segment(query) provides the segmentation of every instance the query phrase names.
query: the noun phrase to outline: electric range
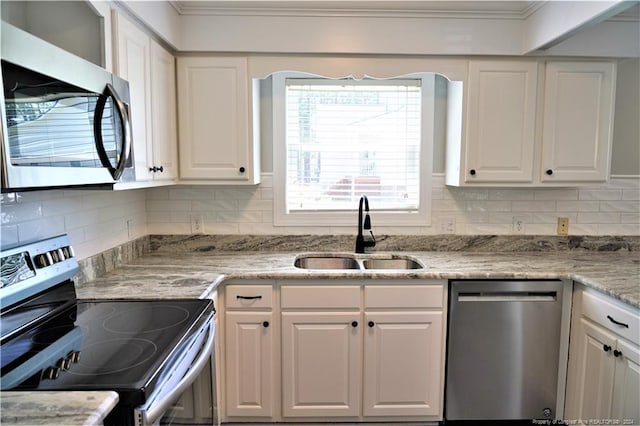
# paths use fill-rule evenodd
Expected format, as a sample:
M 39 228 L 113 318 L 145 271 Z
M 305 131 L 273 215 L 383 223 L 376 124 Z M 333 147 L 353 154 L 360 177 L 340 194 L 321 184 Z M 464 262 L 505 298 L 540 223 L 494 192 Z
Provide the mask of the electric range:
M 168 409 L 192 383 L 211 358 L 215 332 L 213 300 L 207 299 L 119 300 L 77 300 L 73 278 L 78 270 L 78 264 L 67 236 L 63 236 L 2 250 L 2 287 L 0 291 L 0 390 L 35 391 L 113 390 L 119 394 L 119 402 L 107 419 L 105 424 L 151 424 L 160 420 Z

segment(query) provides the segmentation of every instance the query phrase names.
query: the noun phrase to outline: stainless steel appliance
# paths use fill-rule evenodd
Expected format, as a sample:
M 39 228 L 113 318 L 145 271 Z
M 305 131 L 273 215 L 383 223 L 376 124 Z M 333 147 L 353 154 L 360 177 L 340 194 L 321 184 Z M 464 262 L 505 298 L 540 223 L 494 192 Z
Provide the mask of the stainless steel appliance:
M 128 83 L 98 66 L 73 55 L 22 30 L 2 22 L 1 46 L 3 91 L 0 99 L 2 175 L 2 192 L 66 186 L 104 185 L 135 180 L 133 165 Z
M 2 250 L 1 258 L 0 319 L 0 391 L 33 391 L 112 390 L 119 393 L 119 402 L 104 423 L 108 425 L 141 425 L 171 423 L 171 407 L 194 382 L 200 373 L 212 361 L 215 332 L 213 301 L 196 299 L 132 300 L 77 300 L 72 278 L 79 268 L 68 239 L 65 235 L 34 243 Z M 212 388 L 212 407 L 206 424 L 214 424 L 216 414 L 214 409 L 215 395 Z
M 447 421 L 518 420 L 547 419 L 556 419 L 563 299 L 563 281 L 451 281 L 450 291 L 445 403 L 445 417 Z

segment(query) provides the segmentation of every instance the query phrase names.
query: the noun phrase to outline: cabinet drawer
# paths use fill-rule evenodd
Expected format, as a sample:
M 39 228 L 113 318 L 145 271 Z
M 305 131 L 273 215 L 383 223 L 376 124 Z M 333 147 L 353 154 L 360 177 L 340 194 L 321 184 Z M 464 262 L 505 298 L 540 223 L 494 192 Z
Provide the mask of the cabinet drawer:
M 225 306 L 228 308 L 243 308 L 247 309 L 251 308 L 255 309 L 262 308 L 271 308 L 273 304 L 272 301 L 272 286 L 268 285 L 230 285 L 225 287 L 226 301 Z
M 637 344 L 640 344 L 640 317 L 637 311 L 632 313 L 632 308 L 626 309 L 616 305 L 608 300 L 604 297 L 599 297 L 588 292 L 582 292 L 582 315 L 601 325 L 607 329 Z
M 324 285 L 322 286 L 283 286 L 281 289 L 281 305 L 283 309 L 292 308 L 360 308 L 360 286 L 339 285 L 339 286 Z
M 443 287 L 439 285 L 382 285 L 378 286 L 365 286 L 365 308 L 442 308 L 443 304 Z

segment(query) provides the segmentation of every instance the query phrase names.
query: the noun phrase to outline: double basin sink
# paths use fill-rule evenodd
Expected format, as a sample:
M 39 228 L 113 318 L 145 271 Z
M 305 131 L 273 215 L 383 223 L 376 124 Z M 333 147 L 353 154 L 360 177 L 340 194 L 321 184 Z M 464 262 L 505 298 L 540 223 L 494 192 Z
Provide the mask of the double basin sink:
M 406 255 L 390 254 L 359 255 L 328 253 L 326 254 L 307 254 L 298 256 L 293 263 L 295 267 L 303 269 L 330 270 L 411 270 L 426 268 L 418 259 Z

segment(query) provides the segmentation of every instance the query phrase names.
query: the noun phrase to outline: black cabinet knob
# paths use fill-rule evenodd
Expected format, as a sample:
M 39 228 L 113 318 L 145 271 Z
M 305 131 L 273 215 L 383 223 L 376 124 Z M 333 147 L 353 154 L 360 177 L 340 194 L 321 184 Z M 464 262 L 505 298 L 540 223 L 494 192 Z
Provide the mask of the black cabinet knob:
M 615 357 L 620 357 L 622 356 L 622 352 L 617 350 L 613 350 L 615 351 L 613 352 Z
M 164 170 L 164 169 L 162 165 L 156 169 L 158 170 L 156 171 L 159 171 L 161 174 Z
M 164 170 L 163 166 L 158 166 L 160 167 L 152 166 L 154 167 L 150 167 L 149 170 L 151 172 L 161 172 L 161 174 Z
M 469 173 L 470 173 L 470 175 L 474 176 L 476 175 L 476 171 L 475 169 L 471 169 Z
M 239 169 L 240 174 L 241 173 L 244 173 L 245 171 L 245 167 L 241 166 Z
M 354 328 L 358 326 L 358 322 L 356 321 L 352 321 L 351 325 L 353 326 L 351 327 L 355 327 Z
M 265 328 L 269 327 L 269 323 L 268 321 L 264 321 L 262 324 L 264 328 L 265 326 Z
M 550 176 L 553 174 L 553 170 L 552 169 L 548 169 L 547 171 L 546 169 L 546 174 Z
M 374 327 L 375 323 L 373 321 L 369 321 L 368 324 L 369 327 Z
M 603 350 L 606 352 L 612 351 L 610 350 L 612 349 L 610 345 L 604 344 L 603 346 Z

